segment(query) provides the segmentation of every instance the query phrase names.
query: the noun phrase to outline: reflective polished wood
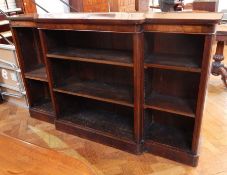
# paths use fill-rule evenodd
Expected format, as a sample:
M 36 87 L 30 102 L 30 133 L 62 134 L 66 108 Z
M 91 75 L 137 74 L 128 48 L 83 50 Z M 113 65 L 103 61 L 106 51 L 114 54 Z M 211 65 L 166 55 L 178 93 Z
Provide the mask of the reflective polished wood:
M 46 175 L 50 174 L 61 175 L 81 174 L 88 175 L 95 175 L 96 173 L 89 167 L 88 167 L 79 160 L 74 159 L 70 157 L 45 148 L 42 148 L 32 144 L 4 135 L 0 135 L 0 143 L 1 147 L 0 154 L 0 174 L 9 175 L 15 174 L 26 175 L 30 174 L 31 175 Z

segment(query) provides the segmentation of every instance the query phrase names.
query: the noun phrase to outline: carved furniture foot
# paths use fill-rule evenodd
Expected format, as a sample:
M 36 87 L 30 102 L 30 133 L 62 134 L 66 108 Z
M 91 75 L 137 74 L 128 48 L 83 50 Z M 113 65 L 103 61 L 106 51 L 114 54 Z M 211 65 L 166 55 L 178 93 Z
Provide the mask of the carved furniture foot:
M 218 41 L 215 55 L 213 56 L 214 62 L 213 61 L 212 66 L 211 73 L 216 76 L 222 75 L 221 76 L 221 77 L 227 89 L 227 67 L 224 66 L 224 64 L 222 64 L 222 62 L 224 59 L 224 54 L 223 56 L 224 48 L 224 41 Z

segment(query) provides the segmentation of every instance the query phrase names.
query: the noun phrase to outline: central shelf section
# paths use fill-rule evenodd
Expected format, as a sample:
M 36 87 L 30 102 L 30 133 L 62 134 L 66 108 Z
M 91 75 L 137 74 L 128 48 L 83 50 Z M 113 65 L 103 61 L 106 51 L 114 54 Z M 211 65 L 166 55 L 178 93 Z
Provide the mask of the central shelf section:
M 99 141 L 103 139 L 107 145 L 118 147 L 125 150 L 130 150 L 133 152 L 138 152 L 137 139 L 137 134 L 135 131 L 136 124 L 134 124 L 135 115 L 134 112 L 135 108 L 134 101 L 134 91 L 135 67 L 133 58 L 135 53 L 133 50 L 134 44 L 133 33 L 122 33 L 94 31 L 55 30 L 42 30 L 45 39 L 46 49 L 46 55 L 50 76 L 53 81 L 52 86 L 52 91 L 56 101 L 56 106 L 59 110 L 55 123 L 57 129 L 66 132 Z

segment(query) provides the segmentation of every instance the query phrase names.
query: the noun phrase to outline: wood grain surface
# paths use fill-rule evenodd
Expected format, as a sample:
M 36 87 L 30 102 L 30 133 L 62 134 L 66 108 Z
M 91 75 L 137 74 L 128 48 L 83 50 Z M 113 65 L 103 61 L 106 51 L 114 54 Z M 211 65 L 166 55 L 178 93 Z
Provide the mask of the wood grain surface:
M 96 175 L 95 171 L 88 167 L 82 162 L 65 155 L 57 153 L 56 151 L 45 149 L 47 148 L 42 148 L 26 142 L 4 135 L 0 135 L 0 143 L 1 147 L 0 156 L 1 161 L 0 162 L 0 174 L 9 175 L 15 174 L 26 175 L 48 175 L 52 174 L 59 175 L 83 174 L 90 175 Z

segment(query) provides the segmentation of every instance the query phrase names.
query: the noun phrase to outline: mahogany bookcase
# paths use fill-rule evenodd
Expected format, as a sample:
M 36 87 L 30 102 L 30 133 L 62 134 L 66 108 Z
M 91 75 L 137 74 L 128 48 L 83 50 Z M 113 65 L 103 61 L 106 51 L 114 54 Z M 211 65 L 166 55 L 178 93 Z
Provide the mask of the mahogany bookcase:
M 56 129 L 124 150 L 132 153 L 139 154 L 146 151 L 196 167 L 198 160 L 198 149 L 202 117 L 205 98 L 207 81 L 209 70 L 212 39 L 215 32 L 215 26 L 221 18 L 222 14 L 216 13 L 156 13 L 152 14 L 136 13 L 73 13 L 57 15 L 53 14 L 39 15 L 24 15 L 9 18 L 13 35 L 17 48 L 22 74 L 29 100 L 31 117 L 50 122 L 56 124 Z

